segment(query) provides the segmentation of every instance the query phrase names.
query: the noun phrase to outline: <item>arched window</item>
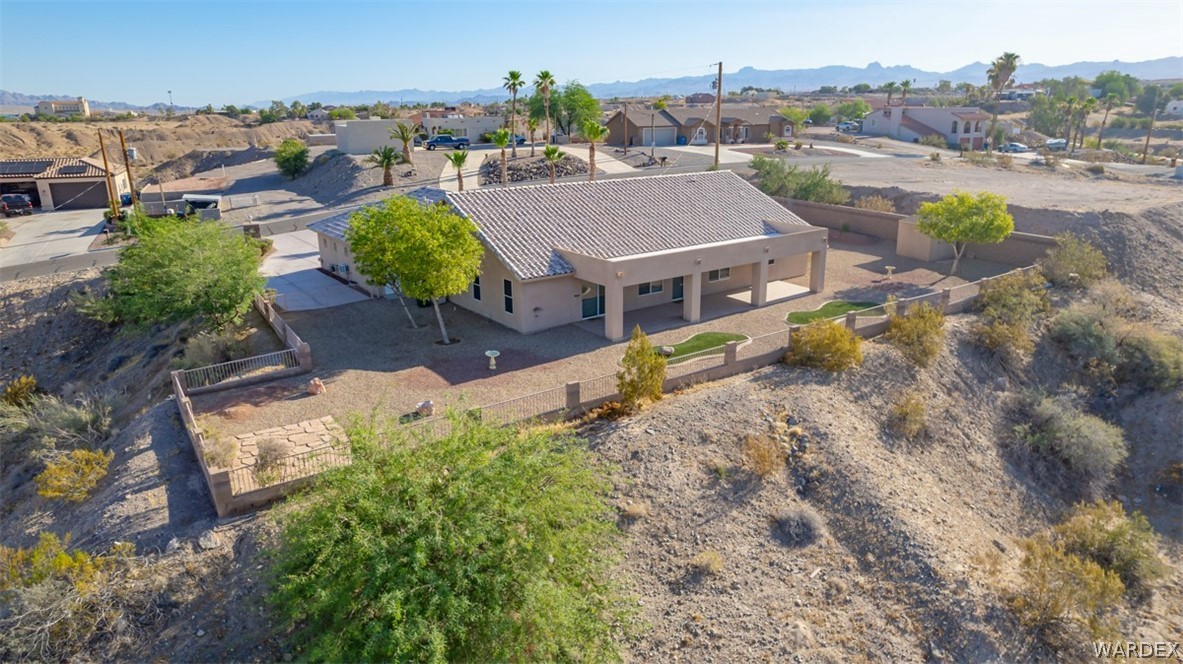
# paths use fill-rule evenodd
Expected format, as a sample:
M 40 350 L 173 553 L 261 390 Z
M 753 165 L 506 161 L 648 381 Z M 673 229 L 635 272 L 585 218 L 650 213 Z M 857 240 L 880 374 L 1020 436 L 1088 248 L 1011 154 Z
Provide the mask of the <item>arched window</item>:
M 981 122 L 980 120 L 975 123 L 975 132 L 980 132 L 982 131 L 981 126 Z
M 971 125 L 970 121 L 966 121 L 964 124 L 964 128 L 963 133 L 967 134 L 970 133 L 971 129 Z
M 957 120 L 953 120 L 952 123 L 952 128 L 951 132 L 955 134 L 958 132 L 958 124 L 959 124 Z

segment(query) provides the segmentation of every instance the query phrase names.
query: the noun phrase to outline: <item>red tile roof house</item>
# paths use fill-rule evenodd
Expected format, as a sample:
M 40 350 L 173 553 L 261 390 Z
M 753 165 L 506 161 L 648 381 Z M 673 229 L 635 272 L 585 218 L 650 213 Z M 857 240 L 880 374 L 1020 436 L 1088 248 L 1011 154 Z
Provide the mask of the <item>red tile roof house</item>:
M 109 197 L 106 182 L 106 173 L 100 158 L 44 158 L 0 160 L 0 194 L 19 193 L 29 195 L 34 205 L 39 206 L 42 210 L 103 208 L 107 206 Z M 112 179 L 116 198 L 131 191 L 130 182 L 121 165 L 111 164 Z
M 617 111 L 605 122 L 609 130 L 608 145 L 623 147 L 626 142 L 633 147 L 648 147 L 656 139 L 655 146 L 692 145 L 703 145 L 714 142 L 716 112 L 713 106 L 674 108 L 657 111 L 642 107 L 628 107 L 626 125 L 624 109 Z M 739 143 L 768 143 L 770 134 L 774 140 L 792 137 L 792 124 L 772 107 L 753 108 L 723 108 L 721 141 L 726 144 Z
M 946 108 L 915 106 L 891 106 L 869 113 L 863 120 L 862 133 L 869 135 L 887 136 L 910 142 L 918 143 L 925 135 L 935 135 L 944 139 L 949 146 L 978 150 L 984 147 L 990 116 L 976 107 L 952 107 Z
M 809 275 L 809 290 L 819 292 L 824 288 L 827 230 L 813 227 L 732 172 L 720 171 L 448 192 L 427 189 L 414 192 L 425 204 L 442 201 L 473 221 L 486 250 L 479 277 L 466 292 L 449 298 L 456 304 L 525 334 L 600 317 L 604 322 L 604 336 L 613 341 L 625 339 L 624 312 L 681 301 L 682 318 L 689 322 L 701 321 L 703 296 L 749 291 L 752 307 L 767 304 L 769 282 Z M 343 213 L 309 225 L 318 234 L 322 267 L 360 279 L 345 240 L 350 213 Z M 376 296 L 385 290 L 381 285 L 364 284 Z

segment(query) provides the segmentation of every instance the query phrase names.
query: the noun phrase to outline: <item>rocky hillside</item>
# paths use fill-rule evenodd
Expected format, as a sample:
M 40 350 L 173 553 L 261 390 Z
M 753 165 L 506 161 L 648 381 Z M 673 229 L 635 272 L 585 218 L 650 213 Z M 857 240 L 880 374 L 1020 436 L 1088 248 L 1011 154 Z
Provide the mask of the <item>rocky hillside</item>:
M 517 182 L 534 180 L 548 182 L 550 175 L 550 165 L 541 157 L 520 157 L 508 161 L 508 181 Z M 480 181 L 482 186 L 501 184 L 502 180 L 502 165 L 499 156 L 491 155 L 485 159 L 480 168 Z M 565 153 L 555 165 L 556 178 L 560 178 L 588 173 L 588 163 Z

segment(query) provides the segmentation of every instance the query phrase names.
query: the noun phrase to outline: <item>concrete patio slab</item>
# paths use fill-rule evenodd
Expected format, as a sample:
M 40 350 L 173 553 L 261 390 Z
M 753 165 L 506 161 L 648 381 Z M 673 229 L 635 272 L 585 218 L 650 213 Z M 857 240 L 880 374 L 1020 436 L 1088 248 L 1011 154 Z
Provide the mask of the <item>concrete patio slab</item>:
M 302 311 L 332 307 L 364 301 L 368 299 L 365 295 L 320 271 L 316 234 L 311 230 L 273 235 L 275 252 L 265 259 L 262 268 L 263 275 L 268 276 L 267 287 L 278 291 L 277 305 L 287 311 Z

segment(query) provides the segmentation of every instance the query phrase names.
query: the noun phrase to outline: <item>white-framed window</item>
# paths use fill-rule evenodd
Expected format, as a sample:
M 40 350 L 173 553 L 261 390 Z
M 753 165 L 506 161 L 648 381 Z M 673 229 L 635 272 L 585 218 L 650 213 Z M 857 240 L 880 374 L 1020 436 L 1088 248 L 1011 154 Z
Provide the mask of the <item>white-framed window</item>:
M 774 259 L 769 259 L 768 264 L 770 266 L 775 265 L 776 261 L 776 259 L 772 258 Z
M 706 128 L 701 126 L 697 128 L 695 139 L 696 141 L 706 140 Z
M 474 300 L 479 301 L 481 300 L 481 288 L 480 275 L 476 276 L 472 285 L 472 296 Z
M 730 267 L 708 271 L 708 282 L 715 282 L 727 280 L 730 278 Z
M 663 281 L 655 281 L 638 285 L 638 295 L 643 296 L 657 294 L 663 292 Z
M 507 313 L 513 314 L 514 310 L 512 283 L 510 280 L 503 280 L 504 311 Z

